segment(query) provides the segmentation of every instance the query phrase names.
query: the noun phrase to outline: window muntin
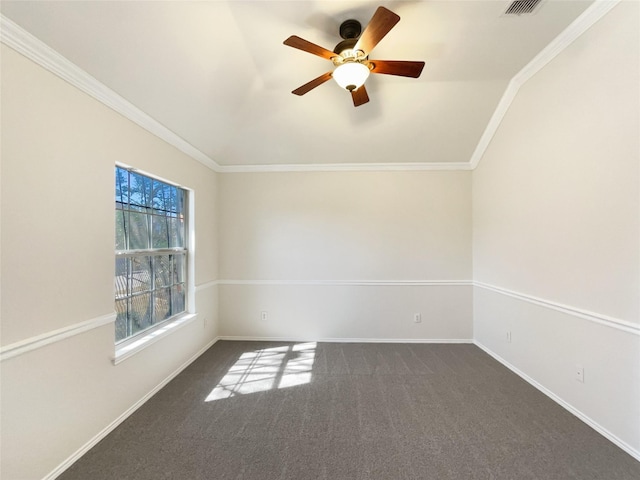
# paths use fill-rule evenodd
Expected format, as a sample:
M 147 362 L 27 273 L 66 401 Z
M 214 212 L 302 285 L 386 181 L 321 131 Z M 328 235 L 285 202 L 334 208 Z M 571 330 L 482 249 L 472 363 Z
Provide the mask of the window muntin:
M 116 165 L 115 176 L 115 211 L 116 215 L 115 236 L 115 309 L 117 314 L 114 340 L 119 343 L 148 330 L 186 311 L 186 277 L 187 259 L 186 236 L 186 209 L 187 191 L 178 187 Z

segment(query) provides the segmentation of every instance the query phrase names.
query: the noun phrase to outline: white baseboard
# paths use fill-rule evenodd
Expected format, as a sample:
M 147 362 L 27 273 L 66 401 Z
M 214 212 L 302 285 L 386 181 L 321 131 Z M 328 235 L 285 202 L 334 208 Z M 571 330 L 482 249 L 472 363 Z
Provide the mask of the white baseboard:
M 632 447 L 575 407 L 520 370 L 516 367 L 481 343 L 474 339 L 474 344 L 503 365 L 560 405 L 623 450 L 640 462 L 640 451 L 636 450 Z
M 313 341 L 339 343 L 399 343 L 468 344 L 474 344 L 496 360 L 512 371 L 598 432 L 640 462 L 640 452 L 636 450 L 583 413 L 504 359 L 476 340 L 470 339 L 386 339 L 364 338 L 343 338 L 305 339 L 285 337 L 220 336 L 215 338 L 197 352 L 137 402 L 124 412 L 100 432 L 47 475 L 43 480 L 54 480 L 131 415 L 156 393 L 218 341 L 222 340 L 237 341 L 265 341 L 306 342 Z
M 42 480 L 54 480 L 65 471 L 74 463 L 100 441 L 104 438 L 123 422 L 155 394 L 192 363 L 221 338 L 216 337 L 197 352 L 149 392 L 123 413 L 100 432 L 89 441 L 59 465 Z
M 219 336 L 219 340 L 240 341 L 260 341 L 283 342 L 309 342 L 332 343 L 405 343 L 424 344 L 428 343 L 437 344 L 474 344 L 474 339 L 414 339 L 392 338 L 311 338 L 307 337 L 303 338 L 297 337 L 269 337 L 247 336 Z

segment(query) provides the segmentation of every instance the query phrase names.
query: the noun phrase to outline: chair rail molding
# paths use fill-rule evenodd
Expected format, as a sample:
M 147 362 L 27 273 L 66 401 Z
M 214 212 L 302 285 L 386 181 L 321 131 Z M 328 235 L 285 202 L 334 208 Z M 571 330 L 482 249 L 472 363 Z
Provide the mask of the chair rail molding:
M 475 281 L 473 283 L 476 287 L 491 291 L 507 296 L 573 316 L 636 335 L 640 335 L 640 323 L 630 322 L 590 311 L 544 299 L 481 282 Z
M 97 317 L 81 322 L 35 336 L 4 346 L 0 348 L 0 362 L 8 359 L 40 348 L 45 346 L 88 331 L 96 328 L 115 323 L 117 313 L 113 312 L 108 314 Z

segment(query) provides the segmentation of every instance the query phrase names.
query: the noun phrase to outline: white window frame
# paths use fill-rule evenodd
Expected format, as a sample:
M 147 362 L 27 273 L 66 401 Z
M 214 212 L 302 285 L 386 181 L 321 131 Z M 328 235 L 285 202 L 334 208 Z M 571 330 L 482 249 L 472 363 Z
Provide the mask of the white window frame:
M 185 302 L 185 311 L 169 318 L 137 334 L 115 344 L 115 355 L 112 362 L 116 365 L 146 348 L 164 337 L 197 319 L 195 303 L 195 220 L 194 190 L 151 173 L 118 162 L 114 166 L 131 171 L 179 188 L 185 192 L 185 201 L 186 225 L 184 242 L 186 247 Z M 114 287 L 113 297 L 115 302 L 115 285 Z M 113 224 L 115 226 L 115 217 Z M 114 208 L 114 216 L 116 211 Z

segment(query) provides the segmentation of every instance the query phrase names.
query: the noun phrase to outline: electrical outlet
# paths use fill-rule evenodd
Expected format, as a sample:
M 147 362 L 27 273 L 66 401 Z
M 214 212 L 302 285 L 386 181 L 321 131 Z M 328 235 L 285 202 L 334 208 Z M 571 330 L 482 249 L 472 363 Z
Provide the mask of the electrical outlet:
M 267 321 L 268 319 L 268 312 L 266 311 L 262 311 L 261 314 L 261 321 Z
M 507 331 L 506 334 L 506 341 L 507 343 L 511 343 L 512 340 L 511 331 Z
M 581 364 L 576 364 L 575 367 L 575 380 L 581 383 L 584 383 L 584 368 Z
M 421 323 L 422 321 L 421 314 L 419 313 L 415 313 L 414 316 L 414 323 Z

